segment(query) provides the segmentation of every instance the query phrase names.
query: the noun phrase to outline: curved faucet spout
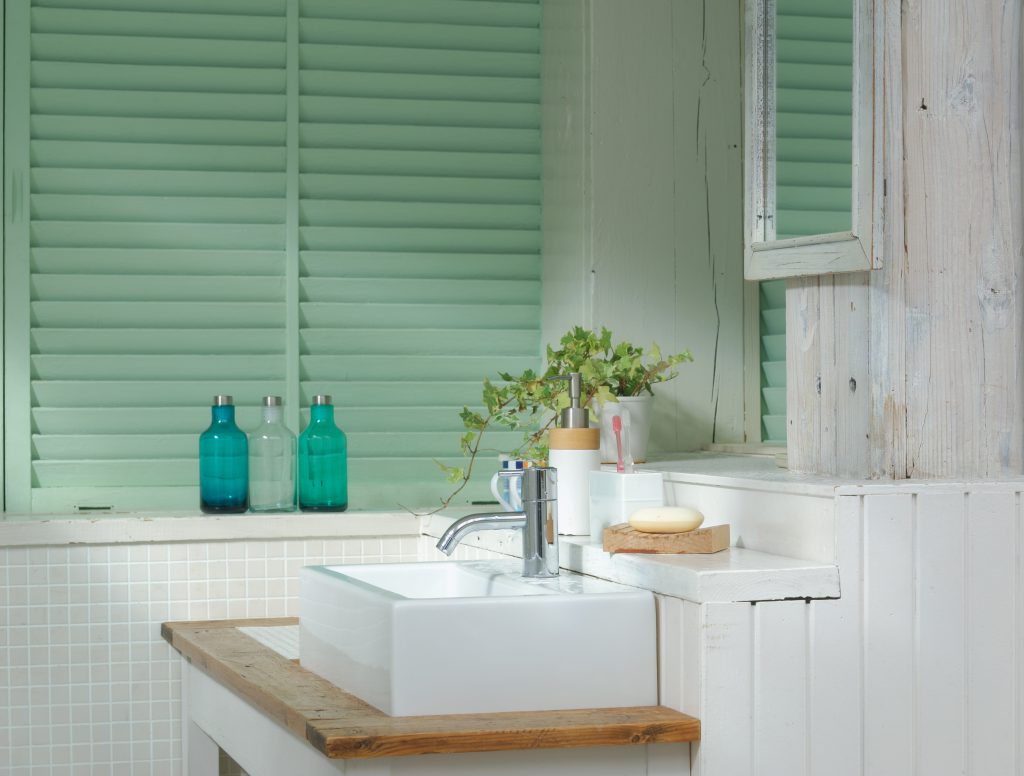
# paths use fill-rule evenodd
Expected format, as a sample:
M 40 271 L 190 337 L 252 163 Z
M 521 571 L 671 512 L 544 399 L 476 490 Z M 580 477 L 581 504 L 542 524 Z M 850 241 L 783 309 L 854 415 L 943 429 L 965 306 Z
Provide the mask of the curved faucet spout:
M 534 578 L 549 578 L 559 575 L 557 527 L 556 472 L 552 467 L 534 467 L 523 471 L 523 510 L 515 512 L 497 512 L 473 514 L 456 520 L 443 534 L 436 545 L 439 550 L 450 556 L 458 544 L 470 533 L 483 530 L 522 529 L 523 576 Z
M 488 513 L 479 513 L 466 516 L 457 520 L 448 527 L 437 543 L 437 549 L 450 556 L 461 541 L 470 533 L 484 530 L 521 529 L 526 526 L 526 512 L 518 512 Z

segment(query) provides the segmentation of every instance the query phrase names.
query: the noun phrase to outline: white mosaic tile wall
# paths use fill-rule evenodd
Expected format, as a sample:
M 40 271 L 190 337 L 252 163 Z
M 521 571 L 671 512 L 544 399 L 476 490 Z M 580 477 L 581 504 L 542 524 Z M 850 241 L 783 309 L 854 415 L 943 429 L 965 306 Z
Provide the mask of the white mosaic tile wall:
M 436 558 L 431 541 L 412 536 L 367 539 L 250 541 L 11 548 L 0 548 L 0 773 L 9 776 L 84 776 L 88 775 L 177 776 L 180 770 L 180 692 L 178 655 L 160 638 L 159 629 L 163 621 L 286 616 L 297 615 L 297 571 L 302 565 L 325 563 L 397 562 Z

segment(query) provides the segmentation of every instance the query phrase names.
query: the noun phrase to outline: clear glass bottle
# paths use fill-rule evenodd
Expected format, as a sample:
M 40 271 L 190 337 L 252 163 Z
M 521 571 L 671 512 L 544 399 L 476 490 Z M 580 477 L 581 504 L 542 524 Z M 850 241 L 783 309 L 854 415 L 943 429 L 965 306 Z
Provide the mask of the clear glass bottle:
M 232 396 L 226 395 L 214 396 L 211 426 L 201 434 L 199 442 L 200 510 L 205 513 L 245 513 L 248 507 L 248 446 L 246 434 L 239 429 L 235 422 L 235 409 Z
M 335 424 L 332 400 L 330 395 L 316 395 L 313 399 L 310 422 L 300 436 L 298 444 L 299 472 L 299 508 L 304 511 L 345 511 L 348 505 L 347 488 L 347 440 L 345 434 Z
M 282 401 L 280 396 L 264 396 L 262 403 L 262 421 L 259 427 L 249 434 L 249 495 L 250 509 L 254 512 L 290 512 L 295 510 L 295 474 L 296 436 L 284 425 Z

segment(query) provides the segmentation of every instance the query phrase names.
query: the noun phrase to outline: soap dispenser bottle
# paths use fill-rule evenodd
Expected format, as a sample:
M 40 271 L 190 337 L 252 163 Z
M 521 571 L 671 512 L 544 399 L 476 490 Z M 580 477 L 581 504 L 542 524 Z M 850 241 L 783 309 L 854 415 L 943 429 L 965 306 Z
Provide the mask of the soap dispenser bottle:
M 249 461 L 250 507 L 253 512 L 294 512 L 296 495 L 295 477 L 296 437 L 284 424 L 281 396 L 264 396 L 262 403 L 262 422 L 249 436 Z
M 345 511 L 348 505 L 347 486 L 347 438 L 335 423 L 332 399 L 330 395 L 316 395 L 313 399 L 309 424 L 299 437 L 299 508 L 304 511 Z
M 589 410 L 580 406 L 581 392 L 581 374 L 574 373 L 553 378 L 567 380 L 569 384 L 570 405 L 561 410 L 558 425 L 549 431 L 549 464 L 557 470 L 558 486 L 558 529 L 560 534 L 575 535 L 586 535 L 590 533 L 589 514 L 589 473 L 600 469 L 600 429 L 589 427 Z
M 231 395 L 216 395 L 213 400 L 211 425 L 200 436 L 199 449 L 200 508 L 203 513 L 245 513 L 248 506 L 248 447 L 246 434 L 235 424 L 235 409 Z

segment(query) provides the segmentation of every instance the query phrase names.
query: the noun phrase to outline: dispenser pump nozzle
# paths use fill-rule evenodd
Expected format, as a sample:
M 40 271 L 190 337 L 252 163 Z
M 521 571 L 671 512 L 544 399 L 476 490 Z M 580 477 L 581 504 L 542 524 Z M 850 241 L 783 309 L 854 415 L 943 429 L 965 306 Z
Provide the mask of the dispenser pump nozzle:
M 580 372 L 574 372 L 567 375 L 560 375 L 550 379 L 555 380 L 567 380 L 569 385 L 570 406 L 563 408 L 560 413 L 559 428 L 589 428 L 589 412 L 587 408 L 580 406 L 582 384 Z

